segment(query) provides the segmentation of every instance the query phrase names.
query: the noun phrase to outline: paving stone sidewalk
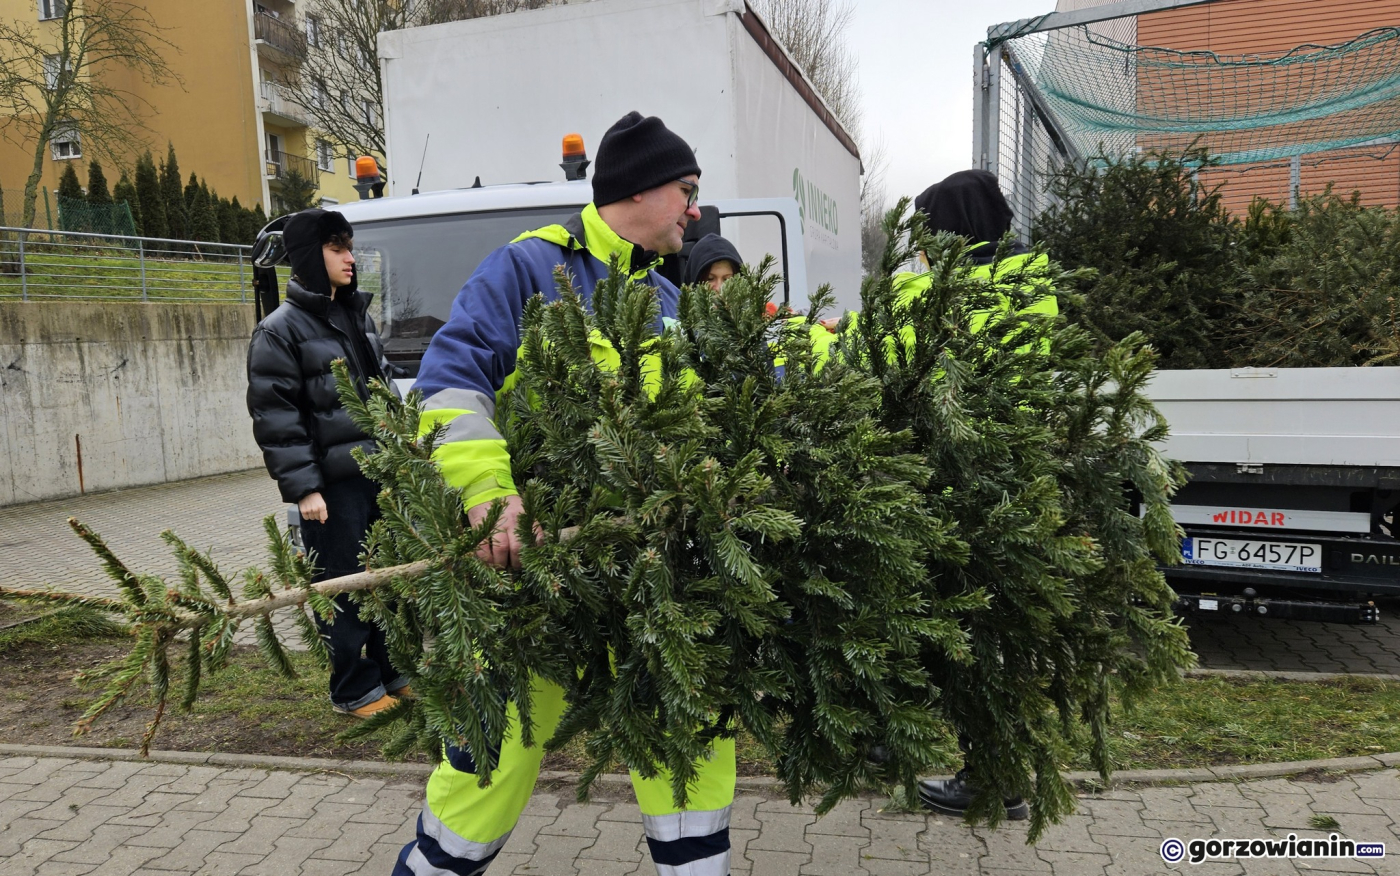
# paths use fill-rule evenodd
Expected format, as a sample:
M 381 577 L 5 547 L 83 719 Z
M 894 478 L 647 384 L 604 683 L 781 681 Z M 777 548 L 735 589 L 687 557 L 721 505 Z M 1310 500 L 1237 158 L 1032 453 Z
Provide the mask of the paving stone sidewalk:
M 823 818 L 766 796 L 742 792 L 736 800 L 731 831 L 733 873 L 757 876 L 914 876 L 931 873 L 946 876 L 1134 876 L 1172 872 L 1212 874 L 1400 873 L 1400 773 L 1389 769 L 1314 780 L 1279 779 L 1142 788 L 1081 797 L 1078 812 L 1032 847 L 1025 844 L 1024 822 L 992 831 L 933 816 L 882 811 L 877 800 L 848 801 Z M 58 876 L 186 873 L 213 876 L 386 874 L 413 831 L 422 800 L 422 782 L 323 772 L 273 771 L 141 762 L 17 756 L 0 758 L 0 876 Z M 491 876 L 616 876 L 654 873 L 635 804 L 612 785 L 587 804 L 576 803 L 568 789 L 538 790 L 491 872 Z M 1391 855 L 1381 860 L 1260 860 L 1167 865 L 1159 853 L 1164 839 L 1325 837 L 1308 822 L 1317 813 L 1339 821 L 1337 832 L 1356 841 L 1385 842 Z
M 116 553 L 136 570 L 170 576 L 177 568 L 159 533 L 169 527 L 196 548 L 209 550 L 224 572 L 232 572 L 266 561 L 266 538 L 260 521 L 270 513 L 284 526 L 285 511 L 274 482 L 259 470 L 61 500 L 0 508 L 0 585 L 18 587 L 54 586 L 90 595 L 111 595 L 116 591 L 89 549 L 74 536 L 64 521 L 73 514 L 103 536 Z M 1400 675 L 1400 602 L 1382 606 L 1382 622 L 1374 627 L 1233 617 L 1191 619 L 1192 642 L 1204 668 L 1306 672 L 1345 672 Z
M 73 515 L 103 538 L 112 551 L 135 572 L 154 574 L 174 580 L 179 568 L 160 534 L 169 528 L 194 548 L 209 552 L 221 571 L 231 576 L 252 565 L 266 565 L 267 539 L 261 520 L 269 514 L 276 515 L 279 527 L 285 527 L 285 506 L 274 482 L 261 469 L 218 476 L 0 508 L 0 586 L 19 588 L 52 588 L 93 596 L 116 596 L 118 591 L 89 547 L 75 535 L 65 521 Z M 288 612 L 275 614 L 275 626 L 297 643 Z M 237 642 L 254 642 L 252 628 L 240 631 Z

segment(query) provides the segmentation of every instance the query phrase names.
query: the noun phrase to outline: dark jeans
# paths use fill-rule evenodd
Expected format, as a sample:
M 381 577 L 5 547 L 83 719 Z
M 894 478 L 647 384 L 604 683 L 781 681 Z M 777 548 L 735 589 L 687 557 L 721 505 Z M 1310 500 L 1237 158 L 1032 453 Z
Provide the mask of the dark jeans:
M 329 687 L 332 703 L 343 709 L 355 709 L 373 702 L 408 683 L 390 664 L 384 632 L 371 622 L 361 619 L 357 607 L 348 594 L 339 594 L 334 601 L 339 609 L 332 624 L 317 618 L 318 626 L 330 649 L 331 669 Z M 373 482 L 361 476 L 327 485 L 321 491 L 329 516 L 325 522 L 302 520 L 301 532 L 303 543 L 309 552 L 314 552 L 313 561 L 319 570 L 313 581 L 320 581 L 362 571 L 363 567 L 358 558 L 369 527 L 380 515 L 375 499 L 378 489 Z

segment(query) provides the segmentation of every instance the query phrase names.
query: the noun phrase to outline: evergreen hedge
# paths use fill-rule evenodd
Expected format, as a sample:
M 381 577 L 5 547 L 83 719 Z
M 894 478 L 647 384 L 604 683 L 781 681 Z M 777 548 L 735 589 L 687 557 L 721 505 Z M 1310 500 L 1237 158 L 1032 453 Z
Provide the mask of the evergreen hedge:
M 1058 202 L 1036 220 L 1033 237 L 1066 267 L 1094 269 L 1075 278 L 1061 304 L 1069 317 L 1087 328 L 1100 348 L 1140 331 L 1158 350 L 1162 368 L 1219 368 L 1243 366 L 1322 367 L 1395 363 L 1400 357 L 1400 327 L 1394 301 L 1400 290 L 1400 212 L 1361 205 L 1358 194 L 1343 197 L 1330 190 L 1301 200 L 1296 210 L 1257 199 L 1241 219 L 1223 208 L 1219 187 L 1201 184 L 1198 172 L 1214 163 L 1204 150 L 1193 146 L 1179 153 L 1154 153 L 1064 166 L 1048 183 Z

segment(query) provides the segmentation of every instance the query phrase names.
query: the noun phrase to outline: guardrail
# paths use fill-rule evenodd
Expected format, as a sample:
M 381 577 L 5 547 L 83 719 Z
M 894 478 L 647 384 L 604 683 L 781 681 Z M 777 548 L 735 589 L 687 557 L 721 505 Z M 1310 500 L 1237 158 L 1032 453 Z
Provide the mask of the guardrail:
M 247 301 L 252 276 L 251 247 L 245 245 L 44 230 L 0 226 L 0 300 L 121 299 L 148 301 Z

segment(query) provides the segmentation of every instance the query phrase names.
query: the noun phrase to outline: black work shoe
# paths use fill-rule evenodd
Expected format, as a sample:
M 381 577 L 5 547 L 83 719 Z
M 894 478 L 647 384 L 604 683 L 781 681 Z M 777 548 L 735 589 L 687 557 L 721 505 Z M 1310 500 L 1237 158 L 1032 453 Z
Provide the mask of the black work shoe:
M 926 808 L 942 814 L 959 817 L 965 816 L 979 789 L 967 780 L 965 772 L 961 771 L 953 780 L 923 780 L 918 783 L 918 794 L 920 801 Z M 1020 796 L 1003 800 L 1006 810 L 1006 817 L 1010 820 L 1026 820 L 1029 816 L 1029 806 Z

